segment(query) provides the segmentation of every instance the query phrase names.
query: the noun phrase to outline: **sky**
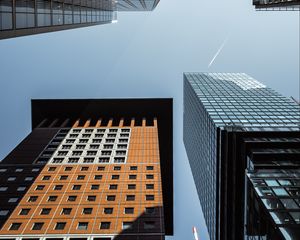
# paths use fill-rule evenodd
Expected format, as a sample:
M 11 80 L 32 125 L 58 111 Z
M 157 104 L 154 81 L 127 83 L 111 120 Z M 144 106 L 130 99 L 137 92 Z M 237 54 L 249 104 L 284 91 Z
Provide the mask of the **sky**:
M 183 72 L 244 72 L 288 97 L 293 96 L 299 100 L 299 12 L 256 12 L 250 0 L 207 1 L 199 0 L 161 0 L 154 12 L 118 13 L 118 23 L 4 40 L 0 40 L 0 108 L 1 112 L 0 123 L 0 159 L 4 158 L 31 130 L 30 100 L 37 98 L 85 98 L 172 97 L 174 101 L 174 226 L 174 236 L 166 239 L 186 240 L 193 239 L 192 227 L 196 225 L 201 240 L 209 240 L 182 138 L 183 96 Z M 212 61 L 217 52 L 218 56 Z

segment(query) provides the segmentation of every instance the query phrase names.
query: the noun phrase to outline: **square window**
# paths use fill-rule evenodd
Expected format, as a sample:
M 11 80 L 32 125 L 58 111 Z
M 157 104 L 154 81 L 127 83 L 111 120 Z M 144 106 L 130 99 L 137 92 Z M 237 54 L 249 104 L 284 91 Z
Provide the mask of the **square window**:
M 115 201 L 115 195 L 107 195 L 107 201 Z
M 116 166 L 115 165 L 114 170 L 118 171 L 121 170 L 121 166 Z
M 93 208 L 84 208 L 82 212 L 82 214 L 92 214 L 92 212 Z
M 41 169 L 37 168 L 34 168 L 30 171 L 35 172 L 37 172 Z
M 136 189 L 136 184 L 128 184 L 128 189 L 133 190 L 131 189 Z
M 77 180 L 84 180 L 85 179 L 85 175 L 78 175 L 77 178 Z
M 111 179 L 115 180 L 119 179 L 119 175 L 113 175 L 112 174 Z
M 127 214 L 134 214 L 134 208 L 130 207 L 126 207 L 125 209 L 124 207 L 124 213 Z
M 44 224 L 43 222 L 37 222 L 33 224 L 32 230 L 41 230 Z
M 27 177 L 23 180 L 28 181 L 32 181 L 33 179 L 33 177 Z
M 101 180 L 102 179 L 102 175 L 95 175 L 94 178 L 96 180 Z
M 96 201 L 96 196 L 92 195 L 90 195 L 87 197 L 87 201 Z
M 63 208 L 61 214 L 62 215 L 70 215 L 72 210 L 72 208 Z
M 51 176 L 43 176 L 42 180 L 50 180 Z
M 129 179 L 136 179 L 137 177 L 137 175 L 129 175 Z
M 65 167 L 65 171 L 71 171 L 72 169 L 72 167 Z
M 109 187 L 110 190 L 114 190 L 117 189 L 118 185 L 114 184 L 110 184 Z
M 149 201 L 153 201 L 154 199 L 154 195 L 146 195 L 146 200 Z
M 72 202 L 76 201 L 77 197 L 78 196 L 68 196 L 67 202 L 68 201 Z
M 15 172 L 22 172 L 24 170 L 22 168 L 19 168 L 15 169 Z
M 150 190 L 148 189 L 154 189 L 154 184 L 146 184 L 146 189 Z
M 12 223 L 9 229 L 10 230 L 18 230 L 20 228 L 21 224 L 22 223 Z
M 101 222 L 100 227 L 100 229 L 110 229 L 110 224 L 112 223 L 108 222 Z
M 104 144 L 103 147 L 105 149 L 113 149 L 113 145 L 109 144 Z
M 56 169 L 56 167 L 50 167 L 49 166 L 48 171 L 55 171 Z
M 19 214 L 20 215 L 28 215 L 28 214 L 30 210 L 30 208 L 22 208 Z
M 87 230 L 88 228 L 88 222 L 79 222 L 77 228 L 79 230 Z
M 81 189 L 81 185 L 73 185 L 72 190 L 80 190 Z
M 122 229 L 124 230 L 128 229 L 132 229 L 133 227 L 133 222 L 123 222 L 122 225 Z
M 146 166 L 146 170 L 153 170 L 155 168 L 152 166 Z
M 84 152 L 80 151 L 73 151 L 72 154 L 72 156 L 82 156 L 80 155 Z
M 146 177 L 146 179 L 153 179 L 154 177 L 155 176 L 151 174 L 147 174 Z
M 36 202 L 38 198 L 38 196 L 30 196 L 28 200 L 28 202 Z
M 7 191 L 8 187 L 1 186 L 0 188 L 0 192 L 2 192 Z
M 55 185 L 54 188 L 54 190 L 62 190 L 63 186 L 64 185 Z
M 113 208 L 104 208 L 104 214 L 112 214 L 113 212 Z
M 55 202 L 57 198 L 57 196 L 49 196 L 47 201 L 50 202 Z
M 68 163 L 78 163 L 79 162 L 79 158 L 75 157 L 71 157 L 68 159 Z
M 59 179 L 62 180 L 67 180 L 68 179 L 68 175 L 61 175 Z
M 36 190 L 43 190 L 45 186 L 46 185 L 37 185 L 35 189 Z
M 109 163 L 110 159 L 109 157 L 100 157 L 99 159 L 99 163 Z
M 4 216 L 8 215 L 9 211 L 10 210 L 5 210 L 1 209 L 0 212 L 0 216 Z
M 101 151 L 101 155 L 105 155 L 106 156 L 111 155 L 112 151 Z
M 86 158 L 84 158 L 83 162 L 86 163 L 93 163 L 94 162 L 94 158 L 88 157 Z
M 100 186 L 101 185 L 93 185 L 95 184 L 91 185 L 91 190 L 98 190 Z
M 51 211 L 51 208 L 43 208 L 41 211 L 40 215 L 49 215 Z
M 90 167 L 81 167 L 81 171 L 87 171 L 89 168 Z
M 130 166 L 130 170 L 137 170 L 137 166 Z
M 135 195 L 126 195 L 126 201 L 134 201 L 135 199 Z
M 87 156 L 95 156 L 97 153 L 97 151 L 87 151 Z
M 104 171 L 105 169 L 105 167 L 104 166 L 101 166 L 97 167 L 97 170 L 100 171 Z
M 114 163 L 125 163 L 125 157 L 114 157 Z
M 155 208 L 153 207 L 146 207 L 145 209 L 145 213 L 148 214 L 154 214 L 155 212 Z
M 144 229 L 148 230 L 156 228 L 155 227 L 155 222 L 153 221 L 145 221 L 144 224 Z
M 55 230 L 63 230 L 65 228 L 66 224 L 66 222 L 57 222 L 55 226 Z
M 97 149 L 101 146 L 98 144 L 92 144 L 91 146 L 90 144 L 90 149 Z

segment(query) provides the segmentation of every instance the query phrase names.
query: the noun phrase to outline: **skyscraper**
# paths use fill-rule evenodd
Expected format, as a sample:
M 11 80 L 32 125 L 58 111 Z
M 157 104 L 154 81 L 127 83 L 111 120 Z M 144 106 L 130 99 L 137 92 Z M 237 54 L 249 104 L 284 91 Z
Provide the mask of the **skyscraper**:
M 0 0 L 0 39 L 16 37 L 40 33 L 50 32 L 75 28 L 84 27 L 100 24 L 111 23 L 115 18 L 115 2 L 112 0 Z
M 15 37 L 70 29 L 90 26 L 102 24 L 111 23 L 115 21 L 117 11 L 150 11 L 154 10 L 159 2 L 159 0 L 122 0 L 118 1 L 112 0 L 0 0 L 0 39 L 3 39 Z
M 154 10 L 160 1 L 161 0 L 118 0 L 117 5 L 117 10 L 120 11 L 150 11 Z
M 300 11 L 300 0 L 283 0 L 279 1 L 275 0 L 253 0 L 253 5 L 254 5 L 256 10 L 273 11 Z
M 162 240 L 167 235 L 173 235 L 173 184 L 172 161 L 172 99 L 111 99 L 107 100 L 32 100 L 32 131 L 0 164 L 1 177 L 0 182 L 0 239 L 51 239 L 86 240 L 137 239 Z
M 299 127 L 300 113 L 299 105 L 290 99 L 286 98 L 245 74 L 233 73 L 185 73 L 184 78 L 184 142 L 208 230 L 211 240 L 254 239 L 299 239 L 300 207 L 300 165 L 299 161 L 300 153 L 299 149 L 300 137 Z

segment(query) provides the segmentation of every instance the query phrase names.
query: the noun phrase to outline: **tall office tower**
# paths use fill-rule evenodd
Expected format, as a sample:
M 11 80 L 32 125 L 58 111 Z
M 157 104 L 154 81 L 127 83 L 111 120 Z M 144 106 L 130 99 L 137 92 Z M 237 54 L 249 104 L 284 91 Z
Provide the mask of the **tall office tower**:
M 0 164 L 0 209 L 0 239 L 13 240 L 120 240 L 145 240 L 162 240 L 166 235 L 173 235 L 172 127 L 172 99 L 111 99 L 107 100 L 32 100 L 32 131 Z
M 258 240 L 300 239 L 300 147 L 300 134 L 299 130 L 300 108 L 298 104 L 289 99 L 284 97 L 245 74 L 233 73 L 185 73 L 184 78 L 184 142 L 209 234 L 211 240 L 240 240 L 245 239 Z
M 153 11 L 156 7 L 160 1 L 161 0 L 118 0 L 117 5 L 117 10 L 120 11 Z
M 279 1 L 275 0 L 253 0 L 253 5 L 254 5 L 256 10 L 263 11 L 300 11 L 300 0 L 283 0 Z
M 115 0 L 0 0 L 0 39 L 4 39 L 9 38 L 34 34 L 64 30 L 101 24 L 111 23 L 116 18 L 115 9 Z

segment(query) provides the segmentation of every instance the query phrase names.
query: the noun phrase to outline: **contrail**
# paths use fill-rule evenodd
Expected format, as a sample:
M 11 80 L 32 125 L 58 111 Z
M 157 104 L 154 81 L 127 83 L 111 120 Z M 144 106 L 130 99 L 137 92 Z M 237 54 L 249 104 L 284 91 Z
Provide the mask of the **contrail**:
M 212 59 L 208 66 L 209 69 L 210 67 L 215 60 L 216 58 L 219 54 L 227 42 L 229 38 L 229 34 L 225 39 L 220 47 Z

